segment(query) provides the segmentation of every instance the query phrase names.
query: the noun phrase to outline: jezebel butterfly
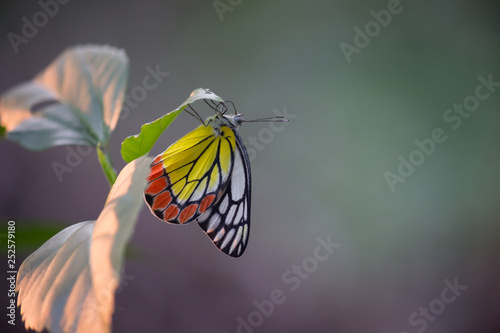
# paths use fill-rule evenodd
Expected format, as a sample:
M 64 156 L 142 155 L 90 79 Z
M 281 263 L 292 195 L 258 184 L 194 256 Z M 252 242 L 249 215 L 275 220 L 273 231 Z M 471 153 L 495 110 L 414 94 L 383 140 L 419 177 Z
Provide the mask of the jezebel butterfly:
M 147 179 L 148 183 L 144 193 L 146 201 L 152 213 L 165 222 L 176 224 L 186 224 L 196 220 L 200 226 L 210 238 L 215 246 L 225 253 L 233 257 L 238 257 L 242 255 L 248 243 L 250 227 L 251 197 L 251 174 L 249 158 L 243 142 L 237 130 L 244 120 L 242 114 L 225 115 L 226 107 L 221 103 L 213 107 L 217 112 L 215 116 L 207 118 L 204 123 L 177 141 L 156 157 L 151 164 L 151 169 Z M 262 119 L 256 121 L 288 121 L 279 117 L 278 118 Z

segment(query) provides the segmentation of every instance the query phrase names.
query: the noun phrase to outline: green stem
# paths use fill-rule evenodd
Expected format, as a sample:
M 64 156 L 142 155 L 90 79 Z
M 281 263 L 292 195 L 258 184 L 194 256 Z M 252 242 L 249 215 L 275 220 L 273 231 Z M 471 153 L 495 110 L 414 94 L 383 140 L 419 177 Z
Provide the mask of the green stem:
M 108 150 L 104 148 L 99 144 L 98 143 L 97 150 L 98 159 L 101 165 L 103 171 L 111 187 L 113 185 L 117 177 L 116 172 L 113 167 L 111 161 Z

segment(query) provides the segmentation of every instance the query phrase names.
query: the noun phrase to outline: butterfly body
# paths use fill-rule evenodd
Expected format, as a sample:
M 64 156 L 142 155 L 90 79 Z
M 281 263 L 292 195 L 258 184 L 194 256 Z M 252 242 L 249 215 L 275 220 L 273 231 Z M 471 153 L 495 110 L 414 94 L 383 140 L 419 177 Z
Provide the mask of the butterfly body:
M 243 253 L 247 244 L 249 232 L 251 192 L 251 176 L 248 155 L 242 140 L 237 131 L 243 120 L 241 114 L 227 115 L 220 113 L 209 118 L 200 126 L 180 139 L 155 158 L 151 164 L 151 170 L 147 179 L 148 183 L 144 193 L 147 204 L 154 215 L 165 222 L 177 224 L 186 224 L 196 220 L 215 245 L 226 254 L 237 258 Z

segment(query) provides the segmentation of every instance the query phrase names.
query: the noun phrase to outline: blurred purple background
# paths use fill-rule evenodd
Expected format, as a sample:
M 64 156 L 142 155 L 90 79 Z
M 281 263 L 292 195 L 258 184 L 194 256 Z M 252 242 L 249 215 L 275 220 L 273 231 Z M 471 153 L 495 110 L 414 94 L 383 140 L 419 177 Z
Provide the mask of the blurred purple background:
M 285 110 L 293 120 L 281 131 L 269 131 L 269 124 L 245 124 L 239 132 L 256 155 L 252 162 L 253 181 L 252 224 L 248 249 L 241 258 L 232 259 L 217 250 L 197 225 L 174 226 L 158 221 L 144 206 L 131 241 L 122 287 L 117 294 L 113 332 L 238 332 L 275 332 L 484 332 L 500 332 L 497 299 L 500 295 L 499 243 L 500 153 L 500 89 L 493 91 L 455 130 L 443 118 L 446 111 L 475 93 L 479 75 L 500 82 L 500 9 L 496 1 L 402 1 L 384 28 L 373 18 L 388 7 L 388 1 L 272 1 L 241 1 L 219 16 L 211 1 L 69 1 L 15 52 L 7 33 L 22 34 L 23 16 L 30 20 L 43 8 L 35 1 L 2 1 L 0 15 L 0 93 L 35 76 L 67 47 L 85 43 L 106 44 L 125 49 L 130 59 L 129 89 L 142 84 L 148 66 L 170 74 L 119 122 L 111 140 L 111 156 L 118 171 L 125 165 L 119 153 L 123 138 L 139 132 L 140 126 L 176 108 L 195 88 L 206 87 L 233 103 L 249 119 L 275 115 L 272 109 Z M 71 224 L 96 218 L 103 207 L 109 188 L 93 152 L 59 182 L 51 164 L 55 161 L 65 164 L 66 146 L 33 153 L 3 139 L 0 143 L 0 234 L 5 238 L 7 220 L 16 220 L 18 264 L 53 234 Z M 428 139 L 435 128 L 442 128 L 448 138 L 392 191 L 383 173 L 397 173 L 400 155 L 407 159 L 418 147 L 414 141 Z M 199 124 L 191 116 L 181 115 L 152 149 L 155 155 Z M 362 30 L 368 25 L 372 37 L 347 58 L 340 45 L 356 46 L 356 26 Z M 319 238 L 341 244 L 321 262 L 314 258 Z M 1 332 L 25 332 L 18 311 L 15 328 L 8 324 L 4 313 L 0 322 Z M 8 284 L 2 279 L 0 292 L 6 305 Z M 211 112 L 201 107 L 203 118 Z M 269 309 L 271 297 L 278 303 Z M 249 137 L 260 138 L 256 146 Z

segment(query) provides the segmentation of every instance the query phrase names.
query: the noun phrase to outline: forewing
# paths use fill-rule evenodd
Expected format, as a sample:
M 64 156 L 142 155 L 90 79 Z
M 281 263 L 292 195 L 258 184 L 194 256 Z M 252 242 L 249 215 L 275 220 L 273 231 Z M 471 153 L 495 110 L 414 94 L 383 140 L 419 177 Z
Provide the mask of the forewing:
M 153 160 L 148 178 L 148 184 L 145 190 L 145 199 L 151 210 L 157 217 L 169 223 L 184 224 L 192 221 L 205 212 L 218 200 L 228 185 L 234 162 L 235 140 L 232 135 L 221 136 L 215 135 L 212 127 L 202 125 L 186 135 Z
M 220 250 L 233 257 L 238 257 L 242 255 L 247 245 L 249 235 L 251 203 L 251 173 L 249 160 L 247 152 L 240 137 L 235 130 L 236 144 L 233 171 L 227 189 L 217 202 L 205 212 L 198 217 L 197 221 L 201 227 Z

